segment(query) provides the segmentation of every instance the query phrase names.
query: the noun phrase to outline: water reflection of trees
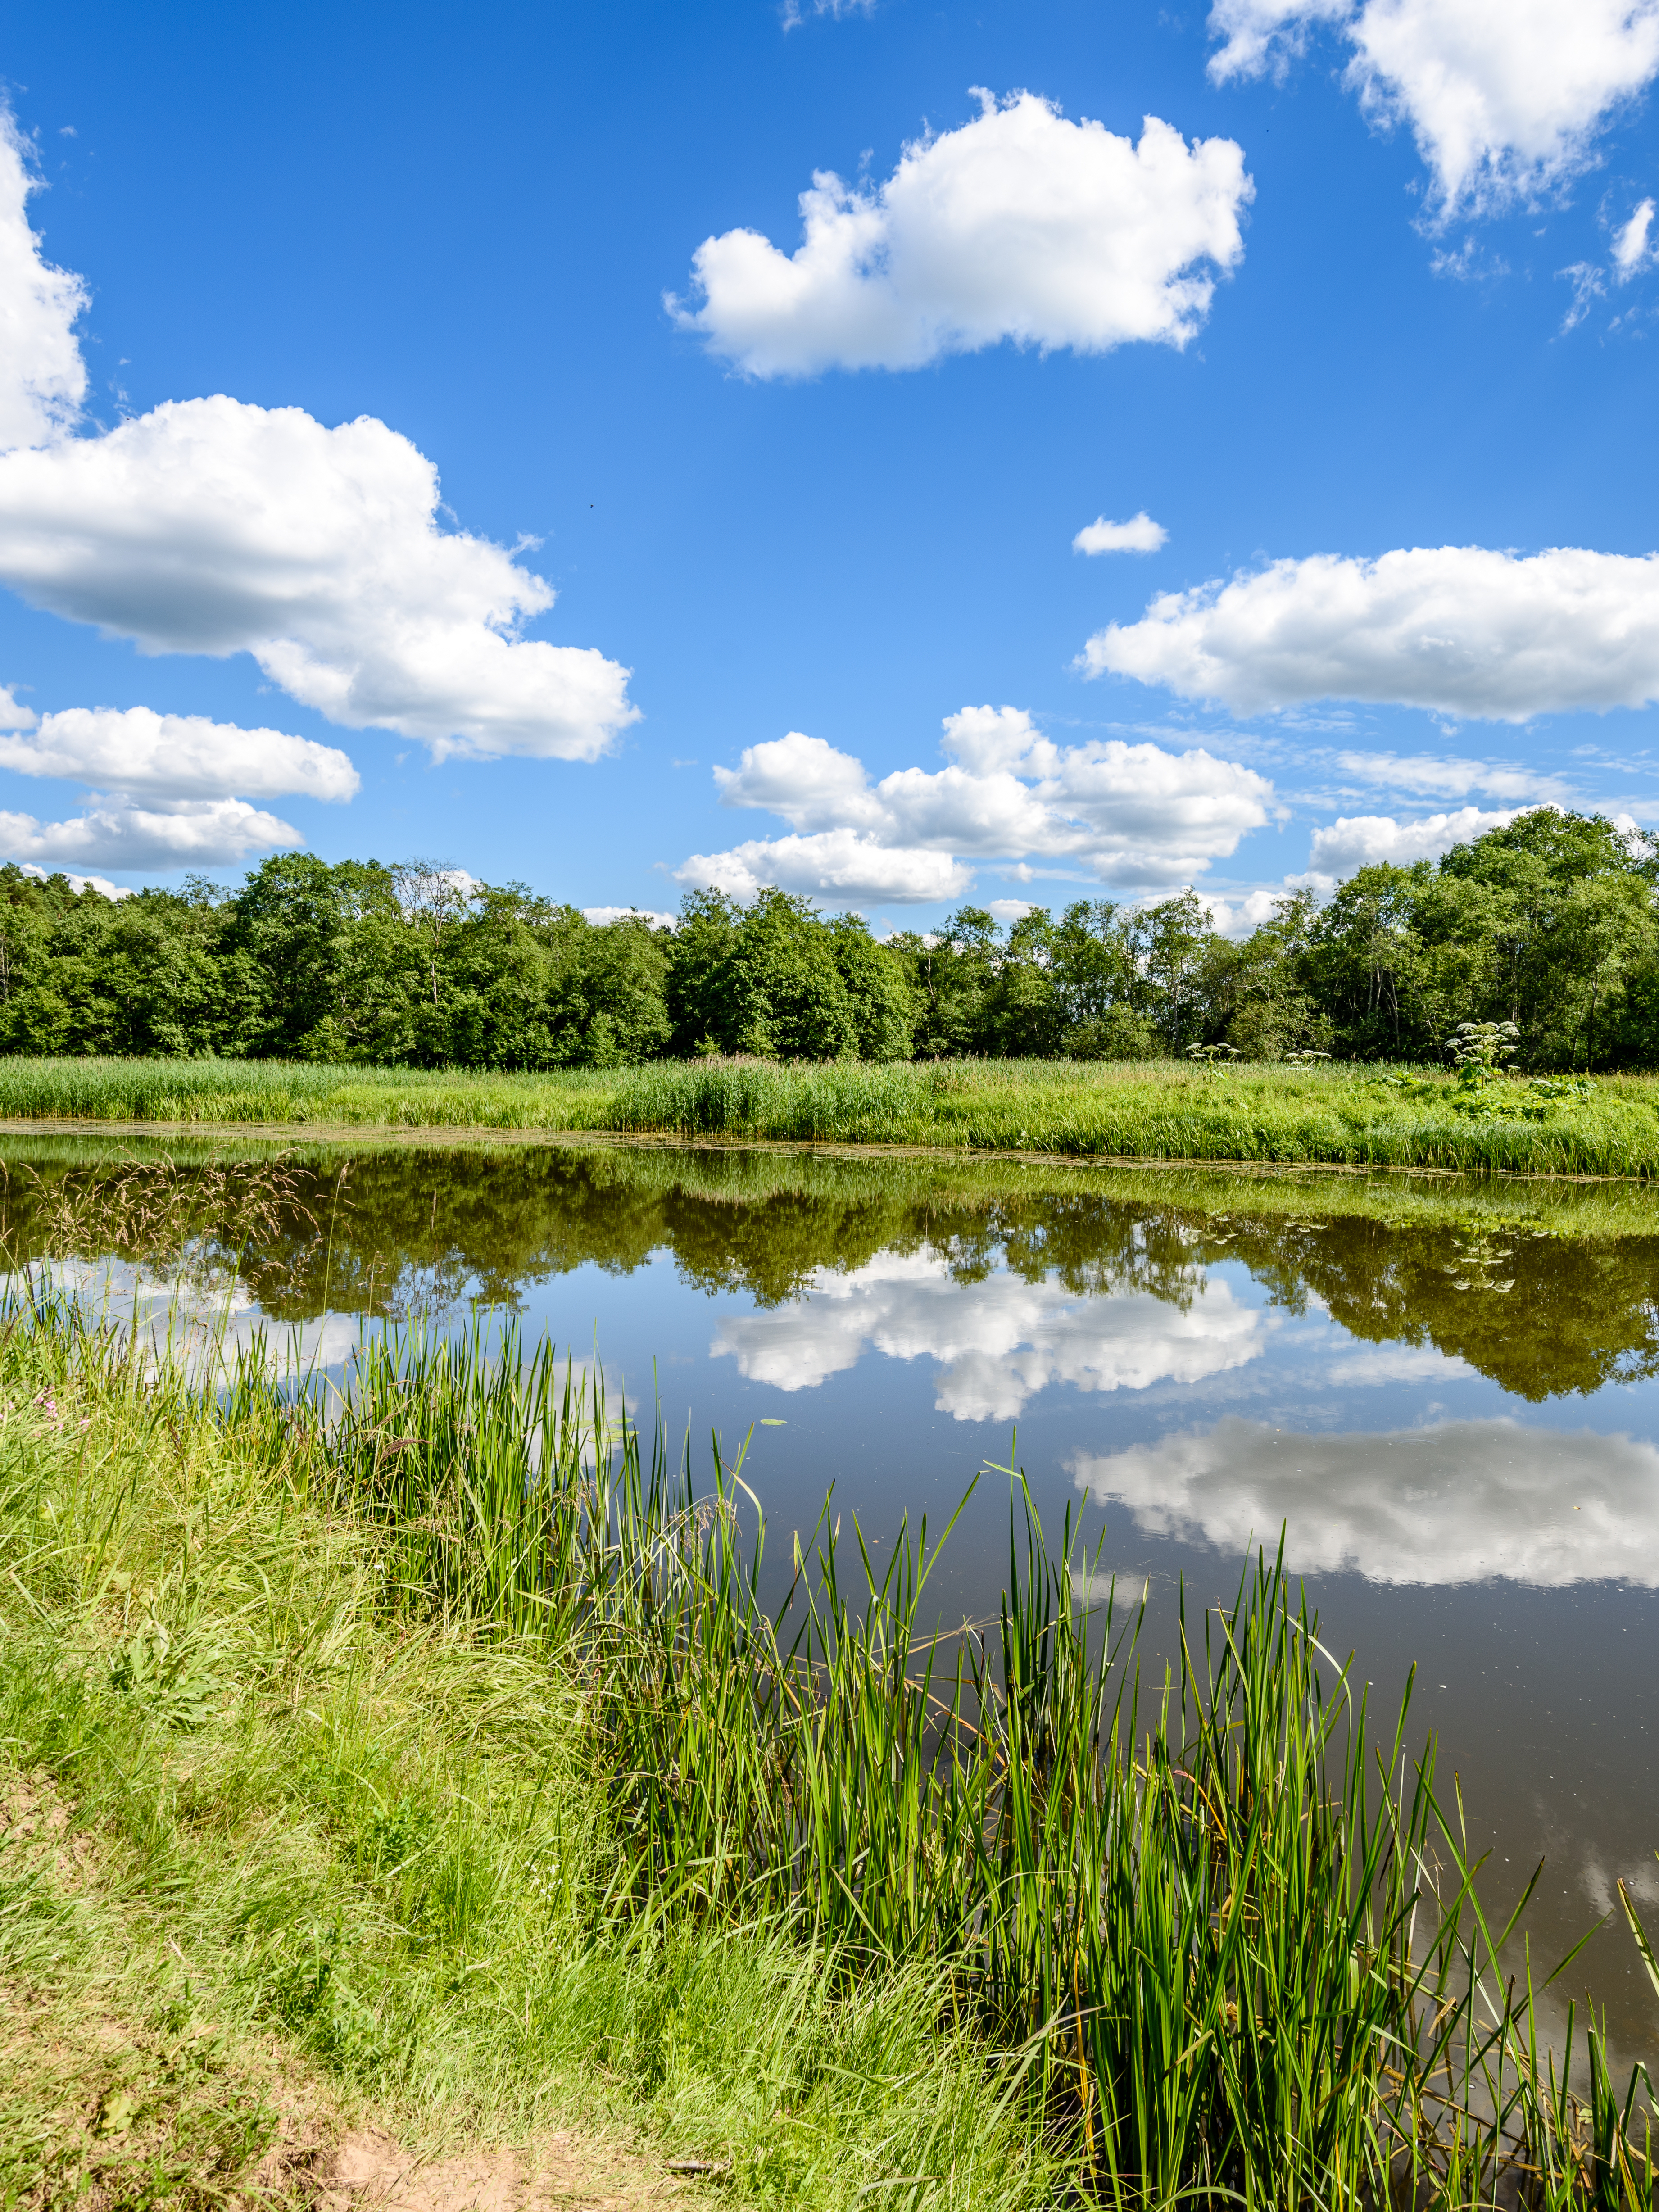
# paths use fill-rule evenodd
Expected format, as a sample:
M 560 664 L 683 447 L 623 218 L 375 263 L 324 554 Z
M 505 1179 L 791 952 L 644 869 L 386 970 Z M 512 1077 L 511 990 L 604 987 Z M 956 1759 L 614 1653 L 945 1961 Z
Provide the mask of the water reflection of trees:
M 173 1199 L 160 1214 L 238 1271 L 273 1319 L 301 1322 L 330 1309 L 389 1316 L 472 1302 L 515 1307 L 528 1286 L 589 1265 L 625 1275 L 665 1250 L 684 1279 L 710 1293 L 738 1292 L 768 1307 L 798 1298 L 823 1269 L 851 1274 L 883 1254 L 927 1255 L 966 1285 L 1003 1269 L 1030 1282 L 1056 1281 L 1078 1297 L 1143 1292 L 1188 1311 L 1208 1268 L 1238 1261 L 1288 1310 L 1316 1300 L 1358 1340 L 1433 1346 L 1532 1401 L 1659 1372 L 1659 1236 L 1572 1237 L 1455 1206 L 1402 1220 L 1216 1210 L 1198 1178 L 1170 1178 L 1170 1199 L 1147 1176 L 1131 1189 L 1082 1178 L 1044 1183 L 1030 1171 L 893 1158 L 864 1162 L 739 1152 L 459 1146 L 285 1156 L 285 1200 L 272 1211 L 237 1207 L 223 1154 L 150 1155 L 153 1172 L 173 1179 Z M 15 1259 L 42 1257 L 66 1218 L 101 1219 L 98 1208 L 65 1201 L 132 1170 L 134 1156 L 66 1142 L 33 1148 L 34 1179 L 13 1175 L 0 1198 L 5 1237 Z M 136 1235 L 108 1241 L 124 1259 L 153 1259 Z

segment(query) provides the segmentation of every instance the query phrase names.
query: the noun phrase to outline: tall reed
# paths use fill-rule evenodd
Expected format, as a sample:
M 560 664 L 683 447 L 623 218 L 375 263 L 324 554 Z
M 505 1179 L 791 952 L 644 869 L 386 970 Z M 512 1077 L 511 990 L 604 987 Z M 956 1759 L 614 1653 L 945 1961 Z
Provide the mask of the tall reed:
M 808 1544 L 794 1541 L 783 1603 L 763 1604 L 764 1529 L 735 1465 L 714 1456 L 712 1488 L 699 1492 L 689 1462 L 607 1407 L 599 1382 L 516 1340 L 448 1341 L 417 1332 L 364 1343 L 343 1398 L 284 1398 L 261 1363 L 246 1359 L 217 1416 L 268 1441 L 327 1504 L 368 1516 L 380 1531 L 387 1605 L 539 1635 L 582 1689 L 621 1843 L 607 1910 L 647 1928 L 684 1913 L 792 1920 L 834 1948 L 850 1983 L 921 1958 L 939 1966 L 957 2020 L 970 2022 L 1074 2149 L 1079 2189 L 1088 2200 L 1159 2209 L 1191 2198 L 1276 2206 L 1493 2203 L 1500 2189 L 1540 2207 L 1652 2205 L 1656 2172 L 1632 2082 L 1620 2100 L 1592 2027 L 1587 2095 L 1539 2045 L 1534 1991 L 1506 1978 L 1507 1949 L 1532 1885 L 1502 1927 L 1481 1909 L 1457 1811 L 1437 1795 L 1432 1749 L 1408 1753 L 1409 1683 L 1395 1717 L 1374 1732 L 1364 1694 L 1330 1661 L 1280 1562 L 1259 1559 L 1231 1607 L 1182 1626 L 1178 1668 L 1149 1690 L 1135 1662 L 1139 1615 L 1077 1598 L 1093 1587 L 1068 1517 L 1054 1545 L 1016 1475 L 1008 1582 L 995 1621 L 945 1636 L 925 1609 L 939 1540 L 905 1525 L 881 1574 L 855 1522 L 847 1540 L 829 1509 Z

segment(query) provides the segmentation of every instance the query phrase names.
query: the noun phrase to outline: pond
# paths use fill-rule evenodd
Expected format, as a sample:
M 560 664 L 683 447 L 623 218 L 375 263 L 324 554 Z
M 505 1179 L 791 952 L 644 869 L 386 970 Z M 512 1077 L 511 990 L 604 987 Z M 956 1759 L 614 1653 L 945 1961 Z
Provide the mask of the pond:
M 364 1327 L 516 1313 L 648 1417 L 653 1400 L 704 1467 L 714 1434 L 763 1504 L 776 1559 L 815 1522 L 826 1491 L 882 1559 L 906 1516 L 937 1534 L 980 1477 L 930 1585 L 947 1620 L 993 1613 L 1007 1565 L 1011 1466 L 1019 1466 L 1054 1537 L 1068 1510 L 1129 1612 L 1146 1592 L 1143 1664 L 1154 1680 L 1186 1615 L 1229 1598 L 1254 1547 L 1279 1546 L 1386 1724 L 1415 1665 L 1408 1747 L 1436 1735 L 1443 1803 L 1461 1780 L 1472 1847 L 1491 1852 L 1481 1893 L 1504 1912 L 1540 1857 L 1547 1863 L 1528 1923 L 1545 1970 L 1615 1901 L 1619 1875 L 1659 1918 L 1659 1200 L 1639 1187 L 1322 1174 L 1267 1176 L 732 1147 L 466 1140 L 276 1149 L 37 1133 L 0 1139 L 5 1233 L 13 1267 L 56 1258 L 59 1279 L 160 1309 L 173 1297 L 164 1249 L 185 1228 L 234 1274 L 234 1330 L 289 1329 L 299 1356 L 337 1369 Z M 1557 1990 L 1605 2005 L 1615 2051 L 1659 2069 L 1659 2008 L 1619 1922 L 1596 1936 Z

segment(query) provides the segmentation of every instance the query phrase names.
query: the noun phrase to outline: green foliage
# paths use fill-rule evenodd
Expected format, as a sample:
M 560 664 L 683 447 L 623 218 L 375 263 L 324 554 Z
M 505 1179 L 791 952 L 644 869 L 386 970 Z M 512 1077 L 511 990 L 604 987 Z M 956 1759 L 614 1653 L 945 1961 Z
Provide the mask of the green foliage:
M 781 1060 L 996 1059 L 1142 1060 L 1226 1046 L 1248 1060 L 1438 1061 L 1448 1033 L 1504 1025 L 1527 1075 L 1659 1066 L 1659 865 L 1648 844 L 1605 820 L 1541 808 L 1431 863 L 1362 867 L 1321 907 L 1310 890 L 1274 900 L 1273 915 L 1240 942 L 1221 937 L 1194 890 L 1138 908 L 1080 899 L 1055 916 L 1039 906 L 1001 927 L 988 908 L 964 905 L 934 934 L 902 932 L 879 944 L 856 915 L 822 917 L 806 900 L 767 886 L 745 905 L 716 890 L 688 893 L 672 933 L 635 914 L 600 925 L 519 884 L 479 886 L 431 863 L 325 862 L 307 854 L 268 859 L 232 894 L 201 883 L 119 902 L 0 868 L 0 1051 L 16 1054 L 294 1060 L 356 1066 L 538 1071 L 723 1055 Z

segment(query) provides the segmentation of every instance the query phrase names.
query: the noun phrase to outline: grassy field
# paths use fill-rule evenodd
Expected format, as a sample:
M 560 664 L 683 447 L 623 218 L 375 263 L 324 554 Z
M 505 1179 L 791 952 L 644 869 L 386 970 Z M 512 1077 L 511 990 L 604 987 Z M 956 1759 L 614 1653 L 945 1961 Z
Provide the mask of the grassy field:
M 1299 1067 L 1250 1064 L 1212 1070 L 1177 1063 L 1018 1061 L 800 1065 L 713 1060 L 526 1076 L 326 1067 L 289 1063 L 9 1059 L 0 1063 L 0 1118 L 367 1128 L 607 1131 L 675 1136 L 908 1146 L 1136 1159 L 1431 1168 L 1463 1171 L 1645 1176 L 1659 1170 L 1659 1077 L 1595 1078 L 1584 1091 L 1497 1084 L 1474 1110 L 1450 1079 L 1352 1065 Z
M 413 2145 L 523 2139 L 571 2118 L 721 2167 L 724 2201 L 784 2206 L 1044 2207 L 1064 2202 L 1480 2204 L 1518 2158 L 1538 2206 L 1650 2204 L 1650 2146 L 1592 2038 L 1583 2103 L 1533 2048 L 1528 1996 L 1494 1972 L 1508 1932 L 1484 1920 L 1402 1710 L 1376 1729 L 1269 1563 L 1226 1615 L 1194 1622 L 1180 1679 L 1143 1695 L 1133 1668 L 1133 1624 L 1079 1608 L 1089 1571 L 1017 1506 L 1000 1620 L 941 1640 L 927 1607 L 927 1533 L 900 1531 L 878 1583 L 860 1531 L 795 1539 L 796 1599 L 775 1624 L 756 1597 L 760 1536 L 732 1474 L 705 1489 L 569 1387 L 547 1346 L 524 1358 L 413 1338 L 365 1351 L 350 1395 L 329 1409 L 283 1401 L 252 1366 L 215 1398 L 133 1369 L 59 1312 L 14 1313 L 0 1337 L 0 1804 L 9 1827 L 0 1850 L 0 2177 L 8 2203 L 205 2203 L 297 2185 L 278 2155 L 300 2111 L 314 2136 L 366 2112 Z

